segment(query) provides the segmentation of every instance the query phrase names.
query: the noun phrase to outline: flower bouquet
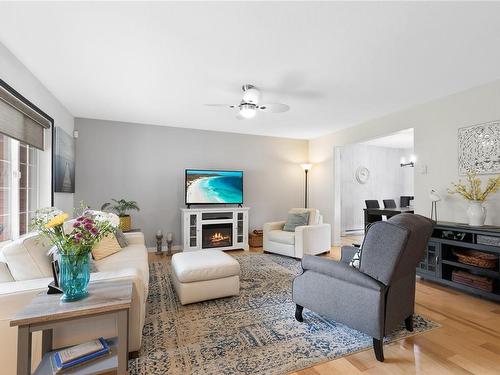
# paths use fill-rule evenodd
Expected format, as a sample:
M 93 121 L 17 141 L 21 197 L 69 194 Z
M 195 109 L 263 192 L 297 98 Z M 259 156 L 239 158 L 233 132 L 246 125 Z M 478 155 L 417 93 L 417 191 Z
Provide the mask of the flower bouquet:
M 31 225 L 32 229 L 39 231 L 42 235 L 46 236 L 54 246 L 48 255 L 56 253 L 59 257 L 60 277 L 59 283 L 63 291 L 62 301 L 75 301 L 87 297 L 87 289 L 90 277 L 89 262 L 91 250 L 103 237 L 115 231 L 117 224 L 116 215 L 91 210 L 87 208 L 81 208 L 76 219 L 67 221 L 69 215 L 55 208 L 51 207 L 37 210 Z
M 489 195 L 496 193 L 500 188 L 500 176 L 490 177 L 488 180 L 484 189 L 482 187 L 482 182 L 480 178 L 479 179 L 474 171 L 469 171 L 467 174 L 467 180 L 464 184 L 461 180 L 457 183 L 452 183 L 452 188 L 447 191 L 451 194 L 458 194 L 460 195 L 469 202 L 469 206 L 467 210 L 467 214 L 470 226 L 481 226 L 484 224 L 486 217 L 486 209 L 483 205 L 483 202 L 487 199 Z

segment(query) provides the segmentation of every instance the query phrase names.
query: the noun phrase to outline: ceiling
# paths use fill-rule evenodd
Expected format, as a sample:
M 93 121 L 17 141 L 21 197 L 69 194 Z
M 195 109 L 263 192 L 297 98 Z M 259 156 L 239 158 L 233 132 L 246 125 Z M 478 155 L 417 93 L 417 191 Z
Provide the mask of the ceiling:
M 406 149 L 414 149 L 414 130 L 411 128 L 395 133 L 382 137 L 363 142 L 360 144 L 383 147 Z
M 132 3 L 106 2 L 2 3 L 0 7 L 0 39 L 68 109 L 76 117 L 82 117 L 234 132 L 309 139 L 411 106 L 467 89 L 500 78 L 500 3 L 458 3 L 444 2 L 388 3 L 266 2 Z M 232 109 L 205 107 L 204 103 L 238 103 L 241 97 L 241 84 L 252 83 L 263 90 L 265 102 L 281 102 L 290 105 L 291 111 L 281 114 L 262 114 L 251 120 L 237 120 Z

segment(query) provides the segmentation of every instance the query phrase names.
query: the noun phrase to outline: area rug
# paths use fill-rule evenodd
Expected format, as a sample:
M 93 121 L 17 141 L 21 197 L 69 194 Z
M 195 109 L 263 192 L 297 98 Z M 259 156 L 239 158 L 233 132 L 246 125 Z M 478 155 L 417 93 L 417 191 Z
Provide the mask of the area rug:
M 195 374 L 199 375 L 242 374 L 284 374 L 372 347 L 372 338 L 346 326 L 324 318 L 304 309 L 304 323 L 297 322 L 294 318 L 295 305 L 291 298 L 291 286 L 293 278 L 301 272 L 300 261 L 276 255 L 250 254 L 234 255 L 241 266 L 241 289 L 240 296 L 209 301 L 183 306 L 179 303 L 170 279 L 170 265 L 168 261 L 150 263 L 150 286 L 142 346 L 138 358 L 129 362 L 130 374 Z M 414 323 L 415 327 L 413 335 L 438 327 L 435 323 L 417 315 Z M 386 338 L 387 342 L 410 336 L 403 326 Z

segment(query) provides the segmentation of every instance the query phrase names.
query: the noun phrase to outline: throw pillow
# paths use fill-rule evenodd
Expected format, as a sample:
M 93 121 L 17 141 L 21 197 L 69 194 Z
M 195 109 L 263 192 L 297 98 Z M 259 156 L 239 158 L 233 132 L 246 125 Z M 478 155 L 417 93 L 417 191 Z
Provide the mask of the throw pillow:
M 123 232 L 119 229 L 116 229 L 115 235 L 118 242 L 121 248 L 127 247 L 129 244 L 127 239 Z
M 0 283 L 9 282 L 15 281 L 10 272 L 6 263 L 2 262 L 0 262 Z
M 360 268 L 361 254 L 362 250 L 360 247 L 359 249 L 354 255 L 352 259 L 349 263 L 350 266 L 358 269 Z
M 112 232 L 102 239 L 92 250 L 92 257 L 97 261 L 116 253 L 121 250 L 121 248 L 114 234 Z
M 283 229 L 285 231 L 294 232 L 296 227 L 299 226 L 303 226 L 308 224 L 309 218 L 309 212 L 302 212 L 300 213 L 290 213 L 289 212 L 287 221 Z

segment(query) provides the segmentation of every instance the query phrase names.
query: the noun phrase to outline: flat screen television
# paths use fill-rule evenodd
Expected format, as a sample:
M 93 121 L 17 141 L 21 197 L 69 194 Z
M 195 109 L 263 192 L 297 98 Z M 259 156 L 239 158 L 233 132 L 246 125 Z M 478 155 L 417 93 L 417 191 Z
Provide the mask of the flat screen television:
M 217 204 L 243 204 L 243 171 L 206 170 L 185 169 L 185 201 L 186 205 Z

